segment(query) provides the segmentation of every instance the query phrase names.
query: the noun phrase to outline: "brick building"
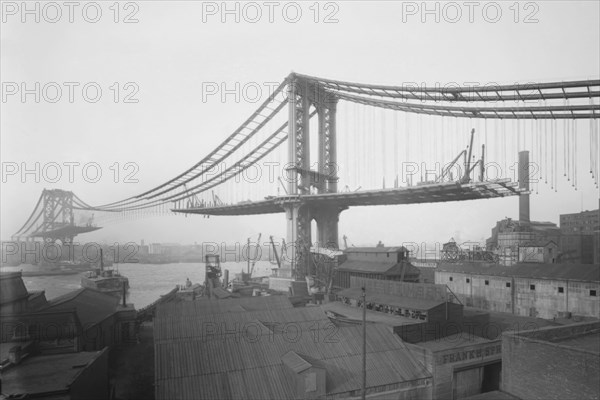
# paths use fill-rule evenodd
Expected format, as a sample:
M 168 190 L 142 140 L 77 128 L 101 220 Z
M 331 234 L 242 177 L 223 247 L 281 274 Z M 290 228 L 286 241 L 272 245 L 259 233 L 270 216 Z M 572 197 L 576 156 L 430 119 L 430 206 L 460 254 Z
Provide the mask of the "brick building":
M 600 229 L 600 210 L 586 211 L 588 210 L 579 213 L 563 214 L 560 215 L 560 229 L 562 234 L 592 234 Z
M 486 310 L 511 313 L 519 315 L 553 319 L 551 318 L 573 315 L 585 316 L 598 318 L 600 314 L 600 269 L 597 265 L 575 264 L 552 264 L 532 263 L 518 264 L 508 267 L 492 264 L 477 265 L 466 263 L 440 265 L 435 273 L 435 283 L 447 285 L 465 305 Z
M 561 262 L 568 263 L 600 264 L 600 211 L 596 210 L 576 213 L 560 215 L 560 225 L 561 235 L 560 244 Z

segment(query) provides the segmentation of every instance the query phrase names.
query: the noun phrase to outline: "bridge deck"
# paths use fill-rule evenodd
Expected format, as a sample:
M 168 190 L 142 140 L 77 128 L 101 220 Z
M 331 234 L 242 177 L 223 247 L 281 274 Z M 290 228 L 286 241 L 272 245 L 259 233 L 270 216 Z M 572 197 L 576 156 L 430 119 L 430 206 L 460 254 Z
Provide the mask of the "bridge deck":
M 100 227 L 90 226 L 66 226 L 54 230 L 42 232 L 36 232 L 30 235 L 32 237 L 42 237 L 59 238 L 75 236 L 84 233 L 86 233 L 101 229 Z
M 521 189 L 517 188 L 517 183 L 506 179 L 493 181 L 464 184 L 456 183 L 429 184 L 409 187 L 351 192 L 287 196 L 280 196 L 265 200 L 210 207 L 203 207 L 179 209 L 172 209 L 173 212 L 192 214 L 215 215 L 249 215 L 285 212 L 283 206 L 290 203 L 300 202 L 308 205 L 345 207 L 358 206 L 413 204 L 471 200 L 504 197 L 526 193 Z

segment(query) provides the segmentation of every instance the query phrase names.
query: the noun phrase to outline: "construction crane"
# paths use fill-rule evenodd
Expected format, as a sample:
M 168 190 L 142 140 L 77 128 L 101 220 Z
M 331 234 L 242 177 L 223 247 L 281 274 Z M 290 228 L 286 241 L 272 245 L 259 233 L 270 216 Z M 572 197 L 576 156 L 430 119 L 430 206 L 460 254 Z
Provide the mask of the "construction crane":
M 212 191 L 213 202 L 214 206 L 219 206 L 223 205 L 223 203 L 219 197 Z
M 258 250 L 260 245 L 261 233 L 259 233 L 258 238 L 256 244 L 255 256 L 253 260 L 252 259 L 251 269 L 249 269 L 249 275 L 248 279 L 250 279 L 252 276 L 254 269 L 256 263 L 258 259 Z M 248 249 L 248 254 L 249 256 L 248 259 L 250 263 L 250 246 Z M 248 243 L 250 244 L 250 239 L 248 239 L 249 241 Z
M 472 129 L 471 134 L 470 141 L 470 145 L 465 149 L 460 152 L 452 161 L 452 162 L 445 167 L 436 182 L 443 182 L 444 178 L 449 172 L 452 167 L 457 163 L 461 156 L 464 157 L 464 162 L 465 170 L 463 175 L 460 179 L 460 183 L 465 184 L 471 182 L 471 173 L 475 168 L 478 164 L 480 167 L 480 180 L 483 181 L 484 177 L 484 161 L 485 145 L 482 145 L 482 152 L 481 159 L 476 161 L 473 165 L 471 165 L 472 155 L 472 151 L 475 129 Z M 452 173 L 450 172 L 451 181 L 452 179 Z
M 272 246 L 274 253 L 275 258 L 279 269 L 280 268 L 281 268 L 280 260 L 278 255 L 277 251 L 273 238 L 273 236 L 270 236 L 270 242 Z

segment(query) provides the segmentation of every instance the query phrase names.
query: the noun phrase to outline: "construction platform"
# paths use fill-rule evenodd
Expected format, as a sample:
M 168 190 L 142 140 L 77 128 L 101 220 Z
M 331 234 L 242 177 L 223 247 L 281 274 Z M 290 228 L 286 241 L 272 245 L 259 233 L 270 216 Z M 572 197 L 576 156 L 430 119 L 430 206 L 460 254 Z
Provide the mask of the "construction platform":
M 29 236 L 34 237 L 46 237 L 50 238 L 59 239 L 66 237 L 74 237 L 80 234 L 95 231 L 101 229 L 101 227 L 89 226 L 81 227 L 83 226 L 66 226 L 60 228 L 48 231 L 34 233 Z
M 173 212 L 192 214 L 215 215 L 250 215 L 276 213 L 284 213 L 284 205 L 298 203 L 319 206 L 335 206 L 340 207 L 429 203 L 471 200 L 497 198 L 525 194 L 529 194 L 526 190 L 518 188 L 518 183 L 506 178 L 492 181 L 463 184 L 455 182 L 432 184 L 426 184 L 408 187 L 374 190 L 303 195 L 292 195 L 280 196 L 258 201 L 247 201 L 235 204 L 228 204 L 212 206 L 172 209 Z

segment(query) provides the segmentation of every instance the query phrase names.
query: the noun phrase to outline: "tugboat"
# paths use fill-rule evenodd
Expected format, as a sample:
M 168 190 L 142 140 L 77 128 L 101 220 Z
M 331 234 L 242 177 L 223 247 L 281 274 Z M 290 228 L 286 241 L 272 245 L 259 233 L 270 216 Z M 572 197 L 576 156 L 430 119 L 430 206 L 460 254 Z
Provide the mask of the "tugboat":
M 81 287 L 88 288 L 98 291 L 111 294 L 119 297 L 129 290 L 129 283 L 128 278 L 120 274 L 118 270 L 104 268 L 104 263 L 102 249 L 100 249 L 100 260 L 99 267 L 88 272 L 81 280 Z

